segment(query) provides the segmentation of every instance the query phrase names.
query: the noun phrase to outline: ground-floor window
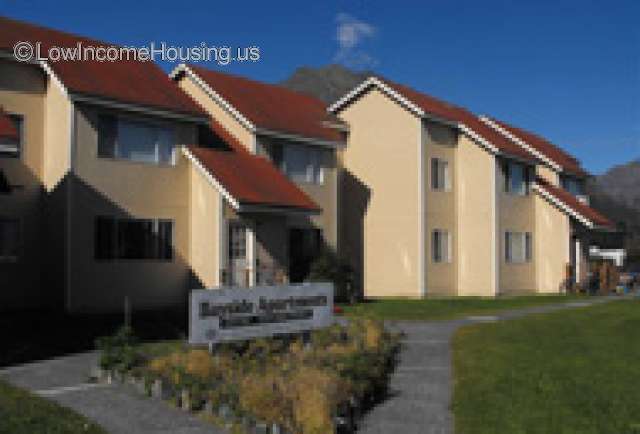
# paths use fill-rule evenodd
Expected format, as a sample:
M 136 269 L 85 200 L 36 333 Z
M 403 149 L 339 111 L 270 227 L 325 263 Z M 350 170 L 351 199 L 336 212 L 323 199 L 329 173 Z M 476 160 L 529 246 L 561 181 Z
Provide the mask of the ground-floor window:
M 107 217 L 97 217 L 95 223 L 95 258 L 99 260 L 132 259 L 163 260 L 169 261 L 173 259 L 173 236 L 174 224 L 173 220 L 153 219 L 138 219 Z
M 530 232 L 513 232 L 507 231 L 505 234 L 505 259 L 507 263 L 525 263 L 531 261 L 532 253 L 532 236 Z
M 21 236 L 20 231 L 20 222 L 18 219 L 8 218 L 0 218 L 0 261 L 14 261 L 18 259 L 20 246 L 20 240 Z
M 450 233 L 446 230 L 439 229 L 435 229 L 432 233 L 432 261 L 435 263 L 447 263 L 451 262 L 451 238 Z

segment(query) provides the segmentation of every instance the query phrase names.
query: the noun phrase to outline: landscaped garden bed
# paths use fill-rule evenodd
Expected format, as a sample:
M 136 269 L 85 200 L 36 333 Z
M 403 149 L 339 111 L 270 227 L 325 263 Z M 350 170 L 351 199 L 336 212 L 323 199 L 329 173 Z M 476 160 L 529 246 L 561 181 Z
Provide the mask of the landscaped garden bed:
M 158 399 L 164 399 L 185 410 L 199 413 L 204 418 L 238 433 L 259 433 L 324 434 L 338 431 L 350 433 L 358 422 L 360 412 L 385 395 L 388 377 L 393 368 L 400 341 L 399 335 L 388 333 L 381 322 L 369 319 L 356 319 L 345 326 L 335 325 L 326 329 L 310 332 L 305 338 L 290 336 L 218 345 L 211 354 L 207 348 L 191 346 L 177 341 L 138 345 L 130 329 L 123 328 L 117 335 L 99 340 L 102 353 L 100 362 L 101 378 L 105 381 L 123 381 L 139 392 Z

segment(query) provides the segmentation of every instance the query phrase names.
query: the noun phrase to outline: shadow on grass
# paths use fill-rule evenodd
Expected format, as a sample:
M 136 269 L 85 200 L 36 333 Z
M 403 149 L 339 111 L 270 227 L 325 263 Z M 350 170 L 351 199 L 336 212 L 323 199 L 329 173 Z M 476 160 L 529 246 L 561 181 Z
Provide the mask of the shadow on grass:
M 123 315 L 70 315 L 62 313 L 46 311 L 22 311 L 20 312 L 5 312 L 0 317 L 0 341 L 2 349 L 0 353 L 0 367 L 3 367 L 95 349 L 95 338 L 113 334 L 124 322 Z M 185 338 L 187 330 L 187 313 L 183 310 L 169 310 L 167 311 L 139 311 L 132 314 L 132 326 L 137 336 L 143 341 L 153 341 Z

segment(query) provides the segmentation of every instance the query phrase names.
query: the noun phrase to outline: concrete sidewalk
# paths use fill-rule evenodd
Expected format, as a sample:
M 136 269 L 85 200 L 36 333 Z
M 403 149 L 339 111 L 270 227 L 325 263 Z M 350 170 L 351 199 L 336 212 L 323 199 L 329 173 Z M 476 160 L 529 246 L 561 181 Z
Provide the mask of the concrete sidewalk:
M 564 309 L 583 307 L 619 299 L 621 297 L 606 297 L 595 299 L 534 307 L 502 312 L 493 315 L 471 316 L 456 320 L 433 322 L 387 322 L 388 327 L 406 334 L 397 368 L 391 378 L 389 399 L 376 406 L 365 417 L 358 432 L 368 434 L 388 434 L 392 433 L 411 434 L 450 434 L 454 432 L 451 404 L 453 384 L 452 379 L 451 339 L 458 328 L 466 325 L 519 318 L 530 314 L 551 312 Z
M 155 400 L 138 395 L 121 385 L 109 385 L 89 383 L 88 377 L 98 358 L 97 352 L 88 352 L 4 369 L 0 370 L 0 378 L 12 384 L 23 388 L 68 407 L 96 422 L 111 434 L 222 434 L 222 431 L 190 414 L 170 406 L 165 402 Z
M 473 316 L 455 320 L 434 322 L 389 322 L 387 326 L 406 334 L 397 369 L 391 377 L 391 396 L 368 413 L 362 422 L 359 432 L 370 434 L 453 434 L 453 418 L 450 407 L 452 390 L 451 337 L 460 326 L 489 321 L 498 321 L 521 317 L 529 314 L 550 312 L 562 309 L 584 307 L 621 298 L 611 297 L 584 301 L 542 306 L 502 312 L 493 316 Z M 88 383 L 88 376 L 98 357 L 97 352 L 88 352 L 4 369 L 0 370 L 0 378 L 71 408 L 99 424 L 107 431 L 114 434 L 149 434 L 153 433 L 180 434 L 223 434 L 221 430 L 163 402 L 140 396 L 121 385 L 108 385 Z

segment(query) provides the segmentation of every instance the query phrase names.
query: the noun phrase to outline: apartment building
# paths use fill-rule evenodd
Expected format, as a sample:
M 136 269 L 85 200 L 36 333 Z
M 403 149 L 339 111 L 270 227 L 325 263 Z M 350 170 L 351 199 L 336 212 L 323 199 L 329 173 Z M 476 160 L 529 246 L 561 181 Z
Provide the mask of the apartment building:
M 349 140 L 340 155 L 342 169 L 340 215 L 341 251 L 362 274 L 361 283 L 366 297 L 402 296 L 407 297 L 475 295 L 480 296 L 527 293 L 559 293 L 568 282 L 585 279 L 587 247 L 592 231 L 611 229 L 612 223 L 589 207 L 583 190 L 586 173 L 575 159 L 538 136 L 473 113 L 402 85 L 372 76 L 331 106 L 328 111 L 338 116 L 349 126 Z
M 17 62 L 13 57 L 13 45 L 18 41 L 42 42 L 43 46 L 75 47 L 77 43 L 102 47 L 109 44 L 0 17 L 0 171 L 3 189 L 0 193 L 0 309 L 64 307 L 68 311 L 119 311 L 126 297 L 134 308 L 160 308 L 185 305 L 189 289 L 229 284 L 243 285 L 272 284 L 289 280 L 288 221 L 322 221 L 322 207 L 263 156 L 257 155 L 198 104 L 155 64 L 148 62 Z M 325 190 L 335 192 L 335 174 L 319 168 L 313 175 L 320 200 Z M 322 205 L 333 211 L 330 197 Z
M 586 173 L 575 159 L 541 137 L 489 117 L 483 117 L 385 79 L 372 77 L 329 107 L 316 98 L 277 86 L 189 65 L 179 65 L 169 76 L 152 62 L 45 61 L 17 62 L 12 51 L 16 41 L 40 42 L 43 47 L 112 46 L 107 43 L 0 17 L 0 310 L 60 307 L 73 312 L 120 311 L 126 298 L 135 309 L 184 306 L 190 289 L 223 286 L 275 285 L 306 280 L 311 263 L 323 247 L 333 248 L 352 263 L 365 297 L 403 296 L 408 297 L 557 293 L 569 282 L 585 279 L 587 251 L 594 233 L 612 227 L 608 220 L 589 207 L 584 191 Z

